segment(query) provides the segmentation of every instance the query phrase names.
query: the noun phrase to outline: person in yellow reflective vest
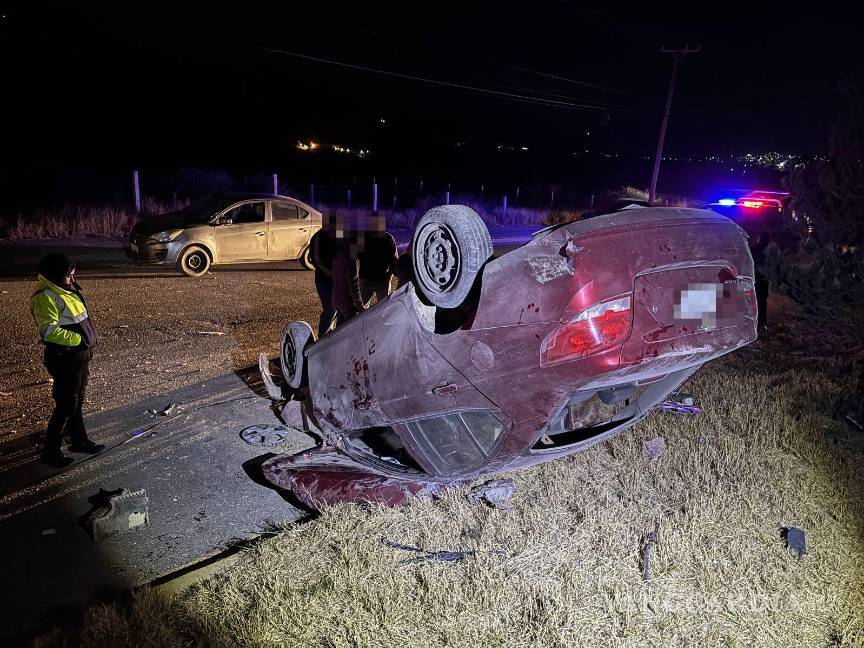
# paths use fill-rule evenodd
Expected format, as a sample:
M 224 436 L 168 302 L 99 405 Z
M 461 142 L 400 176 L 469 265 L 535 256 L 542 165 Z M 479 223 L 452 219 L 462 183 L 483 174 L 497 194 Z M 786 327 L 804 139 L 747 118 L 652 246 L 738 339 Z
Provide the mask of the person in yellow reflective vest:
M 88 438 L 83 421 L 82 409 L 89 372 L 88 366 L 97 342 L 96 330 L 86 308 L 80 287 L 75 281 L 75 265 L 64 254 L 56 253 L 45 256 L 38 264 L 38 289 L 31 298 L 31 309 L 44 349 L 44 363 L 53 380 L 52 395 L 56 405 L 47 426 L 42 461 L 56 467 L 64 467 L 75 461 L 61 450 L 61 438 L 65 431 L 69 438 L 69 447 L 72 452 L 95 454 L 104 450 L 104 445 L 95 443 Z

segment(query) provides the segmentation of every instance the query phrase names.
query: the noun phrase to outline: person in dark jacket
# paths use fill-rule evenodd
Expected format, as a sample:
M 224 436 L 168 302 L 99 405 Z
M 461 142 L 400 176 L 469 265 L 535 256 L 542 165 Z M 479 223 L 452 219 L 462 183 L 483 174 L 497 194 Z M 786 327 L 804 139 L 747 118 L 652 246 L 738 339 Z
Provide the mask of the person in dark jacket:
M 366 304 L 363 300 L 360 289 L 360 269 L 358 248 L 356 232 L 343 232 L 343 237 L 336 237 L 333 260 L 333 281 L 332 304 L 337 311 L 336 326 L 341 325 L 366 309 Z
M 398 268 L 398 252 L 394 237 L 386 231 L 384 218 L 380 216 L 375 216 L 371 228 L 364 232 L 359 252 L 359 262 L 360 290 L 363 301 L 368 303 L 374 294 L 378 303 L 390 294 L 391 281 Z
M 314 268 L 314 277 L 316 290 L 320 301 L 322 310 L 319 321 L 317 334 L 319 338 L 333 328 L 336 320 L 337 312 L 332 303 L 333 283 L 333 258 L 335 246 L 335 236 L 326 214 L 322 228 L 313 235 L 310 241 L 310 248 L 312 264 Z
M 47 426 L 42 461 L 56 467 L 65 467 L 74 461 L 61 451 L 61 438 L 64 432 L 69 436 L 71 452 L 95 454 L 104 450 L 104 445 L 94 443 L 88 438 L 84 424 L 82 410 L 89 373 L 89 363 L 97 342 L 97 333 L 88 312 L 79 286 L 75 281 L 75 265 L 65 255 L 54 253 L 43 258 L 38 265 L 39 288 L 31 297 L 31 309 L 44 349 L 44 363 L 53 380 L 52 396 L 56 404 Z

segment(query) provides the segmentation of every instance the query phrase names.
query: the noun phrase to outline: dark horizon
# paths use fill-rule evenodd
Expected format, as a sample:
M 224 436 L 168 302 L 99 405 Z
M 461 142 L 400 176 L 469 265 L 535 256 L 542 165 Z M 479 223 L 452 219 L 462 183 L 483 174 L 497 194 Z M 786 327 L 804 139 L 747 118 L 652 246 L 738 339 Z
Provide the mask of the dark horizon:
M 679 75 L 664 156 L 674 157 L 780 152 L 804 155 L 822 154 L 840 104 L 837 81 L 860 70 L 852 10 L 736 5 L 708 12 L 694 7 L 637 7 L 545 0 L 534 3 L 442 3 L 420 16 L 392 6 L 306 8 L 245 6 L 230 10 L 200 5 L 165 8 L 150 5 L 134 10 L 118 5 L 34 8 L 24 5 L 3 9 L 0 24 L 4 60 L 9 62 L 3 184 L 26 187 L 28 178 L 83 169 L 202 167 L 240 174 L 281 171 L 300 180 L 316 169 L 321 182 L 358 175 L 425 175 L 475 183 L 498 178 L 556 183 L 582 172 L 573 158 L 607 155 L 636 161 L 653 158 L 672 62 L 660 47 L 701 46 L 701 52 L 685 58 Z M 333 164 L 297 152 L 298 141 L 353 148 Z M 366 160 L 353 155 L 358 148 L 373 151 Z

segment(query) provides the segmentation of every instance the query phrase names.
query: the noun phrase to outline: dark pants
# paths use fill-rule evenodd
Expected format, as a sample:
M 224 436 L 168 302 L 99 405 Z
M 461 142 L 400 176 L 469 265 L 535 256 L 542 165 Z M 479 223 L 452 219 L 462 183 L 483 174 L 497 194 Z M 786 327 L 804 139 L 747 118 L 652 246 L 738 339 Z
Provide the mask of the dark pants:
M 757 324 L 761 327 L 767 325 L 767 307 L 769 291 L 769 281 L 766 279 L 757 277 L 755 281 L 755 289 L 757 302 L 758 314 Z
M 390 276 L 385 279 L 379 280 L 370 280 L 361 278 L 360 285 L 361 295 L 364 303 L 368 303 L 374 293 L 376 297 L 376 301 L 380 302 L 390 294 Z
M 58 352 L 51 349 L 45 349 L 44 363 L 54 381 L 52 395 L 55 402 L 55 407 L 47 426 L 44 449 L 46 453 L 57 452 L 61 450 L 61 438 L 64 432 L 69 436 L 70 443 L 74 445 L 85 443 L 88 439 L 84 425 L 82 410 L 89 373 L 88 365 L 92 354 L 89 350 L 81 352 Z
M 318 338 L 333 328 L 337 315 L 337 311 L 332 305 L 332 299 L 333 281 L 332 277 L 316 271 L 315 276 L 315 285 L 321 304 L 322 312 L 319 319 L 318 330 Z

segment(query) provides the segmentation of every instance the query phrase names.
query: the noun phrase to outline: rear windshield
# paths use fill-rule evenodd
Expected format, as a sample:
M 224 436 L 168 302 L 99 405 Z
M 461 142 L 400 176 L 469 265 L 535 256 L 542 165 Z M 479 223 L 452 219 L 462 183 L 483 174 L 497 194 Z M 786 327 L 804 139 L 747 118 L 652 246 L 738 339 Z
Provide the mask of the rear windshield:
M 491 411 L 475 410 L 412 421 L 405 424 L 411 432 L 414 439 L 421 447 L 437 472 L 441 474 L 464 471 L 478 465 L 486 458 L 500 436 L 505 426 Z

